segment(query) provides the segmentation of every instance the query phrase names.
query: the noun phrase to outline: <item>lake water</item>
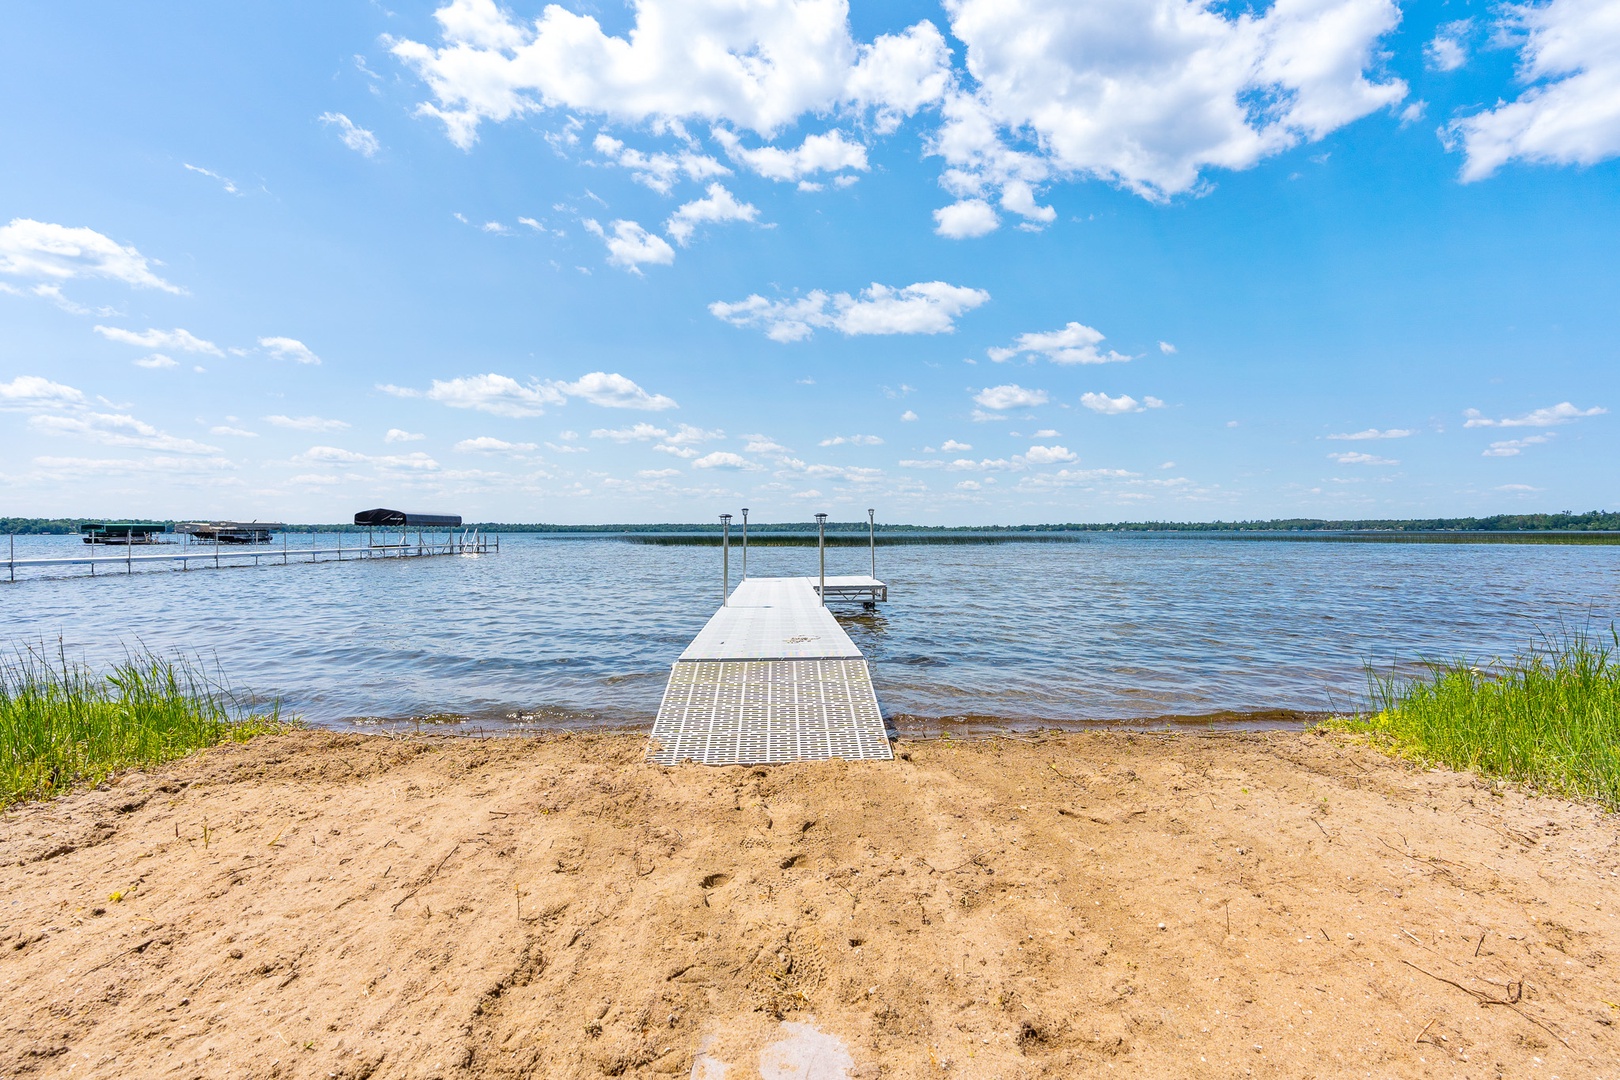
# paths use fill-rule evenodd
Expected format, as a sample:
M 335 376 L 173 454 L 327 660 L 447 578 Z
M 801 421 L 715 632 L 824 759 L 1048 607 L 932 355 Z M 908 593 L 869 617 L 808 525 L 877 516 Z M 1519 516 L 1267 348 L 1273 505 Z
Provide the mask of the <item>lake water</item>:
M 1123 722 L 1152 726 L 1169 718 L 1345 707 L 1365 692 L 1365 667 L 1440 657 L 1485 660 L 1522 649 L 1544 630 L 1607 626 L 1620 618 L 1620 547 L 1295 543 L 1104 534 L 1074 542 L 880 547 L 877 573 L 890 584 L 891 603 L 840 619 L 870 662 L 885 715 L 902 731 Z M 162 569 L 88 577 L 81 568 L 0 585 L 0 645 L 10 650 L 60 639 L 71 657 L 103 665 L 137 644 L 200 655 L 242 690 L 280 698 L 289 710 L 319 725 L 394 724 L 445 714 L 486 730 L 650 725 L 670 665 L 718 605 L 719 549 L 520 534 L 503 536 L 499 555 L 193 570 Z M 748 567 L 754 575 L 812 575 L 817 565 L 814 548 L 753 548 Z M 83 553 L 77 537 L 18 537 L 17 557 Z M 829 548 L 828 573 L 866 573 L 867 551 Z M 1272 723 L 1275 718 L 1226 716 L 1222 724 Z

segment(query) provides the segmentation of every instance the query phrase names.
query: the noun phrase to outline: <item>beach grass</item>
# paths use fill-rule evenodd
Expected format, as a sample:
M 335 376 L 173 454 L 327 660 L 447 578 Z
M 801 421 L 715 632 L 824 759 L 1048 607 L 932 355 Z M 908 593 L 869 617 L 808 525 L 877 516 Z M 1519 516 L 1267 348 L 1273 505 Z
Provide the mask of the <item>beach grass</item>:
M 24 800 L 49 797 L 75 787 L 95 785 L 118 771 L 155 765 L 225 741 L 241 741 L 258 734 L 286 730 L 298 724 L 281 716 L 278 705 L 258 706 L 240 701 L 221 680 L 209 678 L 198 662 L 135 651 L 103 675 L 68 659 L 60 648 L 54 658 L 44 648 L 27 649 L 0 663 L 0 808 Z
M 1620 810 L 1620 638 L 1612 626 L 1605 635 L 1573 631 L 1548 638 L 1508 661 L 1481 667 L 1461 661 L 1431 662 L 1420 677 L 1386 676 L 1368 671 L 1373 711 L 1337 722 L 1344 729 L 1366 731 L 1399 752 L 1422 761 L 1517 782 L 1549 793 L 1598 801 L 1611 810 Z

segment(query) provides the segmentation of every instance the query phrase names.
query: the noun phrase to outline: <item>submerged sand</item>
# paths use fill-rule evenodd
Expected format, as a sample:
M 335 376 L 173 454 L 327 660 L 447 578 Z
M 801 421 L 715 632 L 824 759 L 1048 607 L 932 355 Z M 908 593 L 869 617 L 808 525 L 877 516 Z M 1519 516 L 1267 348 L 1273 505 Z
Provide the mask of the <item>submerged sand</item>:
M 1593 808 L 1501 789 L 1457 773 L 1422 771 L 1332 734 L 1169 735 L 1069 734 L 1024 739 L 900 742 L 895 763 L 661 769 L 642 763 L 645 739 L 620 735 L 490 740 L 379 737 L 310 732 L 229 746 L 0 819 L 0 1076 L 351 1077 L 796 1077 L 1277 1076 L 1620 1076 L 1620 821 Z

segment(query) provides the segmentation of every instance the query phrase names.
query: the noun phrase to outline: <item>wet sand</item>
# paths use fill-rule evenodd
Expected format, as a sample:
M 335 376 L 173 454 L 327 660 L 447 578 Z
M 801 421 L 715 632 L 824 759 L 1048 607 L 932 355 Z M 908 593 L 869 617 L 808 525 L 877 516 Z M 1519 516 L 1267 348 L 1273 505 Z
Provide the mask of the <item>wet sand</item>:
M 1620 819 L 1587 806 L 1521 794 L 1456 773 L 1420 770 L 1336 735 L 1294 732 L 1155 735 L 1110 732 L 1003 739 L 901 741 L 895 763 L 662 769 L 642 764 L 645 739 L 621 734 L 489 740 L 303 733 L 226 747 L 0 818 L 0 1076 L 715 1077 L 1360 1076 L 1620 1076 Z

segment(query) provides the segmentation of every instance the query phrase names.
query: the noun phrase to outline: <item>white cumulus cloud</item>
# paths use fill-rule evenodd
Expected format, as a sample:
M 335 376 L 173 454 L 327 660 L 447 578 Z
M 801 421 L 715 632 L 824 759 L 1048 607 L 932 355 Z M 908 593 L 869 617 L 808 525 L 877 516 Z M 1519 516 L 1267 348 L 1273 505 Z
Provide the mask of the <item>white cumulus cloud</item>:
M 543 415 L 546 406 L 564 404 L 566 399 L 562 393 L 551 385 L 534 380 L 525 385 L 505 375 L 491 373 L 446 380 L 433 380 L 429 389 L 424 391 L 383 384 L 379 389 L 398 397 L 422 397 L 455 408 L 466 408 L 506 417 L 517 418 Z
M 393 40 L 393 54 L 418 72 L 433 97 L 417 111 L 441 120 L 455 145 L 470 148 L 483 121 L 501 122 L 549 107 L 666 127 L 680 119 L 715 122 L 769 136 L 808 113 L 824 114 L 841 107 L 869 111 L 881 131 L 943 96 L 949 75 L 949 51 L 939 30 L 927 21 L 867 43 L 856 43 L 849 28 L 846 0 L 790 0 L 776 3 L 738 4 L 730 0 L 642 0 L 632 8 L 633 21 L 624 37 L 606 32 L 596 18 L 550 3 L 531 21 L 503 11 L 491 0 L 455 0 L 436 11 L 443 44 Z
M 1022 457 L 1028 463 L 1034 465 L 1041 465 L 1073 462 L 1078 460 L 1078 456 L 1067 448 L 1059 445 L 1049 446 L 1032 445 Z
M 881 437 L 873 435 L 855 435 L 851 436 L 836 436 L 821 440 L 819 446 L 826 447 L 844 445 L 860 445 L 871 446 L 882 445 L 884 441 Z
M 1046 404 L 1050 399 L 1046 391 L 1037 389 L 1027 389 L 1015 384 L 1006 384 L 998 386 L 983 388 L 973 398 L 974 402 L 982 408 L 998 412 L 1016 408 L 1032 407 Z
M 717 302 L 709 304 L 710 313 L 734 326 L 761 328 L 772 341 L 791 342 L 807 339 L 819 328 L 833 328 L 846 335 L 932 334 L 953 332 L 956 318 L 990 300 L 988 291 L 933 281 L 898 288 L 875 283 L 855 297 L 848 293 L 828 294 L 818 289 L 797 300 L 768 300 L 757 293 L 735 303 Z
M 1240 169 L 1404 99 L 1407 87 L 1399 79 L 1367 77 L 1381 62 L 1382 41 L 1401 20 L 1395 0 L 1278 0 L 1260 14 L 1195 0 L 1020 0 L 945 0 L 953 34 L 967 45 L 967 65 L 977 83 L 948 97 L 934 149 L 947 162 L 946 186 L 965 198 L 1012 180 L 1035 184 L 1055 176 L 1102 177 L 1154 200 L 1198 189 L 1205 168 Z M 1017 143 L 1028 132 L 1027 149 Z
M 608 262 L 640 275 L 641 264 L 668 265 L 674 261 L 674 249 L 663 238 L 644 229 L 639 223 L 628 220 L 615 220 L 605 228 L 594 219 L 584 219 L 584 227 L 592 234 L 603 240 L 608 250 Z
M 135 287 L 152 288 L 176 294 L 185 291 L 153 273 L 148 259 L 134 247 L 120 244 L 108 237 L 87 227 L 71 227 L 24 218 L 16 218 L 0 229 L 0 274 L 38 279 L 63 280 L 91 277 L 115 279 Z
M 674 400 L 662 394 L 651 394 L 624 375 L 597 371 L 587 374 L 574 381 L 554 383 L 556 389 L 571 397 L 578 397 L 601 407 L 659 411 L 678 407 Z
M 716 451 L 698 458 L 691 463 L 694 468 L 711 469 L 746 470 L 755 470 L 758 466 L 739 455 L 728 451 Z
M 936 233 L 949 239 L 961 239 L 983 236 L 999 228 L 1000 220 L 994 209 L 983 198 L 967 198 L 937 209 L 933 213 Z
M 323 361 L 300 341 L 288 337 L 274 336 L 258 338 L 258 344 L 269 351 L 276 359 L 289 361 L 309 365 L 319 365 Z
M 818 172 L 838 172 L 845 169 L 864 171 L 869 168 L 864 145 L 849 140 L 839 131 L 808 135 L 797 148 L 785 149 L 773 146 L 765 146 L 753 149 L 745 148 L 734 133 L 722 128 L 715 128 L 711 133 L 733 161 L 766 178 L 777 181 L 800 181 Z
M 1088 392 L 1081 395 L 1081 404 L 1088 409 L 1106 415 L 1115 415 L 1140 412 L 1164 406 L 1164 401 L 1152 396 L 1146 396 L 1140 401 L 1129 395 L 1113 397 L 1100 393 Z
M 1472 19 L 1464 19 L 1446 23 L 1440 27 L 1434 38 L 1425 46 L 1424 53 L 1428 66 L 1435 70 L 1446 72 L 1457 70 L 1467 64 L 1468 56 L 1466 40 L 1472 29 Z
M 396 443 L 422 440 L 426 438 L 425 434 L 412 432 L 397 428 L 389 428 L 384 437 L 384 441 L 388 443 Z
M 704 198 L 686 203 L 677 208 L 667 221 L 665 227 L 668 234 L 683 246 L 687 245 L 700 224 L 737 221 L 754 222 L 758 217 L 758 210 L 754 205 L 740 201 L 720 183 L 711 183 Z
M 1445 131 L 1466 155 L 1460 178 L 1465 182 L 1485 179 L 1510 161 L 1565 165 L 1590 165 L 1620 155 L 1620 14 L 1612 0 L 1550 0 L 1544 3 L 1504 4 L 1500 33 L 1521 39 L 1518 74 L 1527 87 L 1516 99 L 1453 122 Z
M 991 359 L 997 362 L 1005 362 L 1021 354 L 1039 356 L 1062 365 L 1128 362 L 1133 358 L 1110 349 L 1104 353 L 1097 347 L 1106 338 L 1100 331 L 1072 320 L 1059 330 L 1046 332 L 1033 332 L 1021 334 L 1010 347 L 991 347 L 987 352 Z

